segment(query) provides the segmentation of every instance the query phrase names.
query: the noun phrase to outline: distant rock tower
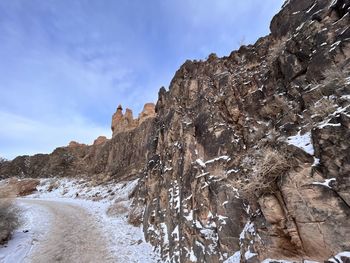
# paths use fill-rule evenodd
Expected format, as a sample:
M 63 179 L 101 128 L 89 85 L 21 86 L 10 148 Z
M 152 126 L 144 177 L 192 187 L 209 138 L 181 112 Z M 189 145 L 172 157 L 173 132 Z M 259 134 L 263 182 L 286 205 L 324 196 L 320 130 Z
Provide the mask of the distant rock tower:
M 154 117 L 155 115 L 155 104 L 153 103 L 146 103 L 144 106 L 143 111 L 139 114 L 139 118 L 135 119 L 134 120 L 132 110 L 127 108 L 125 111 L 125 114 L 123 114 L 123 109 L 121 105 L 118 106 L 116 112 L 113 114 L 111 127 L 113 135 L 111 136 L 115 136 L 118 133 L 132 129 L 134 129 L 146 119 L 150 117 Z

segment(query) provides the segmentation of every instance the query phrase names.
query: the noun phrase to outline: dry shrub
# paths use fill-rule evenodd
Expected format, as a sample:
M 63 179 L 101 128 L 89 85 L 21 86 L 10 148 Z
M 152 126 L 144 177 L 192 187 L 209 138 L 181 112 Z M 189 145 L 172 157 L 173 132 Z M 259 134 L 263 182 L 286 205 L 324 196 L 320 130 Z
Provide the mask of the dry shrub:
M 334 101 L 330 99 L 326 98 L 322 98 L 322 99 L 318 101 L 313 105 L 309 108 L 312 116 L 318 116 L 324 118 L 326 117 L 335 111 L 336 107 L 337 107 Z
M 143 217 L 143 213 L 144 211 L 142 207 L 138 205 L 135 205 L 130 211 L 128 217 L 128 223 L 134 226 L 140 226 L 142 223 Z
M 277 58 L 282 54 L 286 47 L 286 43 L 288 39 L 287 37 L 283 37 L 277 40 L 276 40 L 270 45 L 269 50 L 270 51 L 267 60 L 270 62 L 274 61 Z
M 0 244 L 2 244 L 6 242 L 10 237 L 12 233 L 19 225 L 19 210 L 15 204 L 14 203 L 12 198 L 8 198 L 1 193 L 0 196 Z
M 267 102 L 266 103 L 261 109 L 260 111 L 260 115 L 265 118 L 272 117 L 277 117 L 277 116 L 282 114 L 285 112 L 290 112 L 290 110 L 288 106 L 288 102 L 284 97 L 280 96 L 274 96 L 273 99 Z
M 60 186 L 60 182 L 57 180 L 53 180 L 51 181 L 50 182 L 47 188 L 48 193 L 49 192 L 51 192 L 56 189 Z
M 323 73 L 324 78 L 323 83 L 325 85 L 330 83 L 333 84 L 337 84 L 338 86 L 342 86 L 346 85 L 347 79 L 349 76 L 349 72 L 348 72 L 344 69 L 339 68 L 341 67 L 332 67 L 332 68 L 325 70 Z
M 274 193 L 277 189 L 277 180 L 291 168 L 287 158 L 284 153 L 279 152 L 270 148 L 265 148 L 261 150 L 259 155 L 255 161 L 255 163 L 245 179 L 238 179 L 232 182 L 235 188 L 237 188 L 243 198 L 247 199 L 249 201 L 253 201 L 264 194 L 269 193 Z
M 117 201 L 108 208 L 107 213 L 108 216 L 116 216 L 120 215 L 125 214 L 127 213 L 129 209 L 128 206 L 128 201 Z
M 328 96 L 334 94 L 337 89 L 344 87 L 347 85 L 347 79 L 349 76 L 349 72 L 345 70 L 338 67 L 333 67 L 324 71 L 323 74 L 324 79 L 320 82 L 321 86 L 321 90 L 323 95 Z

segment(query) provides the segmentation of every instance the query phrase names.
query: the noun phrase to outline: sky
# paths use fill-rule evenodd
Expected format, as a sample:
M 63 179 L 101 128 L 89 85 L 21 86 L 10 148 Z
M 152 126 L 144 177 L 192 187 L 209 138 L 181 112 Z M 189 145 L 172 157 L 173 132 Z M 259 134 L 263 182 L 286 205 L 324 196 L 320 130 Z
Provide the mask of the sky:
M 57 147 L 66 145 L 72 140 L 89 144 L 100 135 L 111 137 L 110 124 L 112 115 L 119 103 L 133 110 L 136 117 L 146 102 L 156 102 L 159 88 L 163 86 L 168 89 L 169 84 L 176 70 L 188 59 L 206 59 L 211 52 L 221 56 L 228 55 L 242 43 L 247 44 L 253 43 L 260 37 L 268 34 L 270 21 L 283 4 L 282 0 L 140 0 L 0 0 L 0 156 L 11 159 L 19 155 L 28 155 L 51 152 Z

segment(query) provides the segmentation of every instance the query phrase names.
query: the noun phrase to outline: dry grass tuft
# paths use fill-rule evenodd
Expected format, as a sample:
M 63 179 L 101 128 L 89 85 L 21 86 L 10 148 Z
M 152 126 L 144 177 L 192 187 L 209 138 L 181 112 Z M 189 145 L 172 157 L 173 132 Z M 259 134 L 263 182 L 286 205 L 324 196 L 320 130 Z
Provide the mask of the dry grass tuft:
M 2 244 L 6 242 L 10 237 L 13 232 L 19 225 L 19 216 L 20 212 L 16 205 L 14 204 L 13 199 L 14 198 L 9 198 L 2 193 L 0 195 L 0 244 Z
M 117 201 L 109 207 L 107 211 L 107 214 L 110 216 L 116 216 L 120 215 L 125 214 L 129 211 L 128 205 L 128 201 Z
M 243 198 L 247 199 L 249 201 L 253 201 L 264 194 L 269 193 L 274 193 L 277 189 L 277 180 L 291 168 L 287 157 L 282 153 L 277 151 L 269 148 L 262 149 L 259 157 L 257 157 L 256 161 L 253 167 L 246 178 L 242 179 L 238 179 L 232 182 L 234 187 L 238 189 Z
M 343 86 L 346 85 L 347 79 L 348 76 L 349 78 L 349 72 L 338 67 L 333 67 L 324 71 L 323 74 L 324 78 L 323 83 L 324 85 L 331 84 L 335 84 L 339 86 Z
M 280 96 L 274 96 L 270 101 L 266 102 L 266 104 L 262 107 L 260 111 L 260 115 L 265 118 L 269 118 L 273 117 L 274 118 L 286 112 L 290 112 L 290 110 L 288 106 L 288 101 L 284 98 Z
M 310 106 L 310 108 L 309 109 L 312 116 L 318 116 L 324 118 L 326 117 L 335 111 L 337 107 L 336 103 L 332 100 L 327 98 L 322 98 L 321 100 L 317 101 L 314 105 Z
M 128 223 L 134 226 L 140 226 L 142 224 L 143 216 L 143 212 L 144 212 L 142 207 L 138 205 L 137 205 L 133 207 L 132 207 L 129 213 L 128 218 Z

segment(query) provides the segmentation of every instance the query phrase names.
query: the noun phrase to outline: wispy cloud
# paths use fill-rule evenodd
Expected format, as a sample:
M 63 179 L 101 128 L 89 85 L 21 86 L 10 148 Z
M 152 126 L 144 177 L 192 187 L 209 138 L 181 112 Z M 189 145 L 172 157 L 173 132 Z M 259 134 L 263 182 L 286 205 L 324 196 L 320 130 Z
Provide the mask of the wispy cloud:
M 110 132 L 109 127 L 102 127 L 91 122 L 80 116 L 71 116 L 70 120 L 64 122 L 55 120 L 50 122 L 42 122 L 6 112 L 0 112 L 0 122 L 7 124 L 4 126 L 0 126 L 0 133 L 1 141 L 0 156 L 4 156 L 11 159 L 18 155 L 23 155 L 41 153 L 48 153 L 57 147 L 67 145 L 72 140 L 77 140 L 86 143 L 91 144 L 96 137 L 96 134 L 105 135 L 110 137 Z
M 204 59 L 209 53 L 214 52 L 221 56 L 229 54 L 237 45 L 244 35 L 246 42 L 253 42 L 260 36 L 267 34 L 270 19 L 282 4 L 283 0 L 278 1 L 272 0 L 261 1 L 253 0 L 240 1 L 222 0 L 218 1 L 204 0 L 160 0 L 144 1 L 114 0 L 40 1 L 5 0 L 0 2 L 0 142 L 0 154 L 10 157 L 20 154 L 51 151 L 55 147 L 66 143 L 71 139 L 87 143 L 102 133 L 107 135 L 112 114 L 119 103 L 132 108 L 136 116 L 145 102 L 156 101 L 158 91 L 161 85 L 167 86 L 177 68 L 187 59 Z

